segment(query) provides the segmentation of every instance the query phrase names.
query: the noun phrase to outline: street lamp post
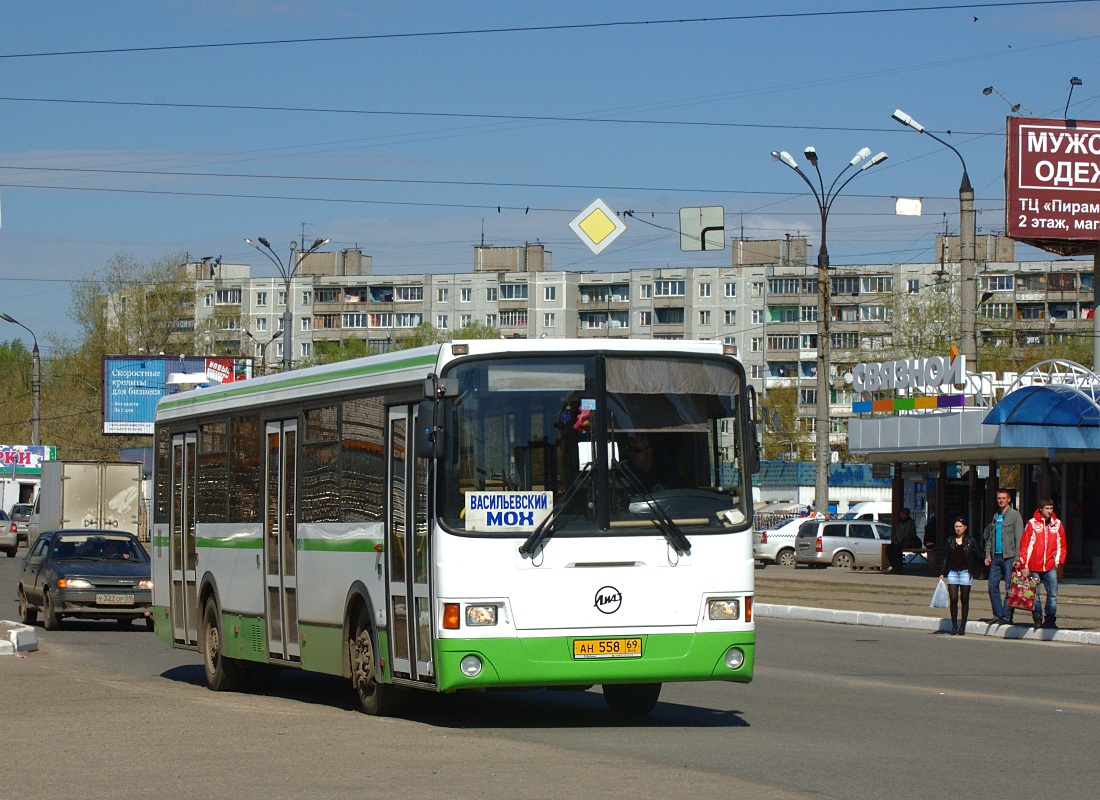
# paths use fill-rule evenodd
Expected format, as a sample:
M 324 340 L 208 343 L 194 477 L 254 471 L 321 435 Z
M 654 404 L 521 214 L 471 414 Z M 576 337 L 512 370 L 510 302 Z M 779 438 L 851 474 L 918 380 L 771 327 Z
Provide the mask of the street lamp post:
M 955 147 L 930 132 L 910 116 L 900 109 L 896 109 L 891 117 L 899 123 L 928 136 L 951 150 L 960 160 L 963 170 L 959 191 L 960 213 L 960 297 L 962 352 L 969 364 L 975 363 L 977 355 L 976 328 L 976 279 L 974 194 L 963 157 Z
M 33 344 L 32 357 L 32 381 L 31 386 L 32 406 L 31 429 L 31 446 L 41 446 L 40 429 L 40 401 L 41 367 L 40 351 L 34 332 L 7 314 L 0 312 L 0 319 L 18 325 L 32 335 Z
M 837 187 L 838 183 L 845 174 L 871 154 L 870 148 L 863 147 L 837 175 L 826 191 L 818 163 L 818 156 L 814 147 L 807 147 L 803 153 L 815 170 L 818 180 L 817 186 L 805 175 L 791 155 L 785 151 L 772 151 L 772 157 L 792 169 L 809 186 L 819 209 L 821 232 L 821 241 L 817 259 L 818 277 L 818 354 L 815 425 L 816 429 L 815 446 L 816 475 L 815 490 L 815 511 L 828 513 L 828 477 L 830 458 L 830 419 L 829 410 L 831 345 L 829 325 L 830 304 L 829 259 L 827 248 L 827 221 L 833 202 L 850 181 L 863 172 L 887 159 L 886 152 L 880 152 L 871 158 L 857 171 L 852 173 Z
M 290 247 L 289 267 L 283 264 L 281 259 L 264 237 L 258 237 L 259 246 L 249 238 L 244 238 L 245 242 L 265 255 L 276 267 L 284 282 L 285 292 L 285 308 L 282 321 L 283 347 L 282 371 L 290 371 L 292 362 L 293 317 L 291 306 L 292 279 L 297 268 L 307 256 L 314 252 L 320 247 L 328 243 L 331 239 L 316 239 L 310 248 L 296 253 L 298 243 L 291 240 Z
M 267 342 L 260 342 L 247 328 L 243 329 L 246 336 L 254 341 L 261 349 L 261 375 L 266 375 L 266 356 L 267 348 L 284 334 L 282 330 L 276 331 Z

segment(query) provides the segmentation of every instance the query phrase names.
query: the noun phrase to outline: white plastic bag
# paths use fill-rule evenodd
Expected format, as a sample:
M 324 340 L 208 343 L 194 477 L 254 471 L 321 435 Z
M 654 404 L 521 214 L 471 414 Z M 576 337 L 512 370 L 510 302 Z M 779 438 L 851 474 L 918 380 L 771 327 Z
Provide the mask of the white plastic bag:
M 935 608 L 948 608 L 949 600 L 948 590 L 944 581 L 938 580 L 930 603 L 930 607 Z

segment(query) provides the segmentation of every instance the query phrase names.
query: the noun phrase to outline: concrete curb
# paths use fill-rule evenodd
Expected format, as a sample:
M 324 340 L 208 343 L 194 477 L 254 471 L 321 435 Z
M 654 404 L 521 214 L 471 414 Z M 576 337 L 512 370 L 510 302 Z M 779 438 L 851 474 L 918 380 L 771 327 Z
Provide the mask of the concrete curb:
M 905 629 L 947 633 L 950 629 L 950 621 L 944 618 L 912 615 L 887 614 L 868 612 L 761 603 L 754 603 L 753 610 L 756 616 L 784 619 Z M 1100 631 L 1085 631 L 1058 629 L 1038 629 L 1028 625 L 1002 625 L 972 621 L 967 623 L 965 634 L 987 636 L 1006 639 L 1019 639 L 1093 645 L 1100 645 Z
M 0 640 L 0 655 L 9 655 L 19 652 L 30 652 L 38 649 L 37 633 L 35 628 L 12 621 L 0 620 L 0 632 L 5 638 Z

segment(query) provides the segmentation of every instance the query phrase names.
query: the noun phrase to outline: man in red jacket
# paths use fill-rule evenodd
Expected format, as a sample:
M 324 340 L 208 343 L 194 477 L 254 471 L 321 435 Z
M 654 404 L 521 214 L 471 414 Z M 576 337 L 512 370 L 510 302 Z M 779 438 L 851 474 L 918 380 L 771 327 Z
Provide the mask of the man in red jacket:
M 1055 514 L 1053 500 L 1041 499 L 1039 508 L 1025 527 L 1020 544 L 1017 564 L 1025 578 L 1031 572 L 1036 573 L 1045 591 L 1045 620 L 1040 606 L 1037 586 L 1033 619 L 1036 627 L 1056 628 L 1057 568 L 1066 561 L 1066 542 L 1065 527 Z

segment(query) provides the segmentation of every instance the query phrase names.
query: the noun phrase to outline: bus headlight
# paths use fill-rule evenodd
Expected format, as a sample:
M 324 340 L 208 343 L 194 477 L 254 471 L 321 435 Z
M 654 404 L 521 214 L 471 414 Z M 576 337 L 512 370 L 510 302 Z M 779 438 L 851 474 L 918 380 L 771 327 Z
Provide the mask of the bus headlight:
M 725 660 L 726 667 L 732 670 L 737 670 L 743 665 L 745 657 L 743 651 L 736 647 L 732 647 L 726 651 Z
M 460 669 L 465 676 L 469 678 L 473 678 L 478 676 L 482 669 L 482 662 L 477 656 L 472 654 L 463 657 L 460 663 Z
M 739 619 L 740 613 L 740 603 L 738 599 L 722 598 L 717 598 L 708 600 L 708 618 L 711 620 L 735 620 Z
M 466 607 L 465 617 L 467 627 L 488 626 L 495 626 L 497 623 L 497 607 L 494 605 L 472 605 Z

